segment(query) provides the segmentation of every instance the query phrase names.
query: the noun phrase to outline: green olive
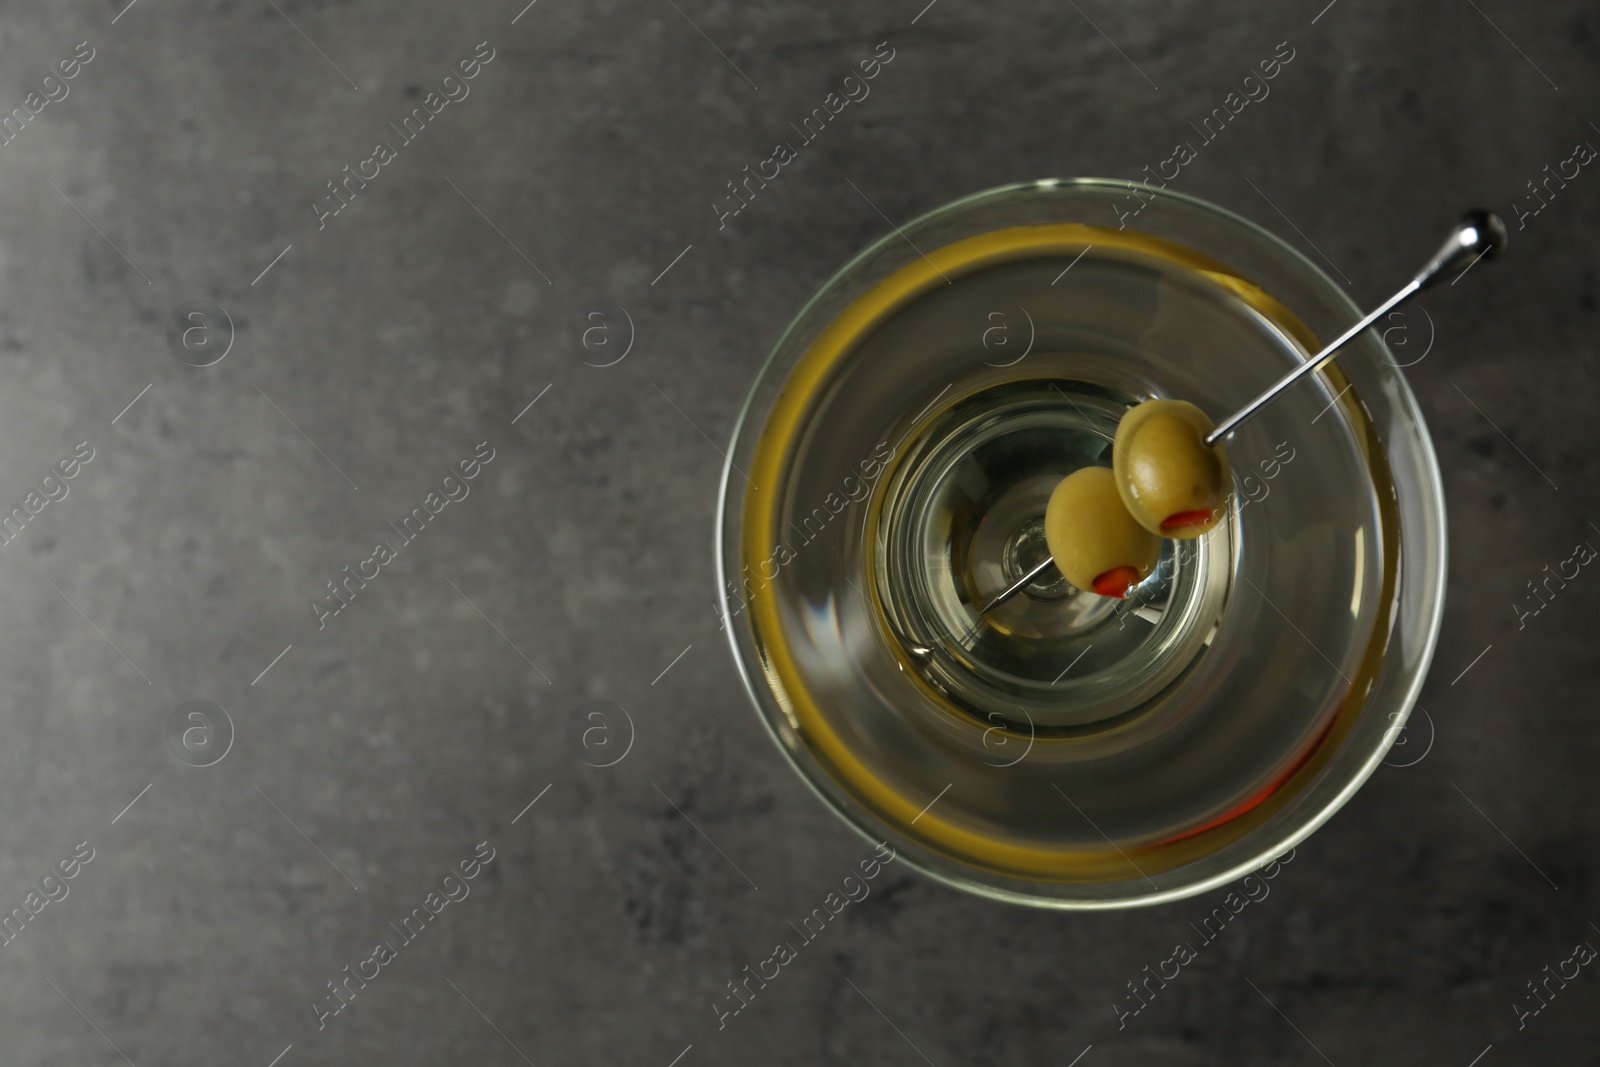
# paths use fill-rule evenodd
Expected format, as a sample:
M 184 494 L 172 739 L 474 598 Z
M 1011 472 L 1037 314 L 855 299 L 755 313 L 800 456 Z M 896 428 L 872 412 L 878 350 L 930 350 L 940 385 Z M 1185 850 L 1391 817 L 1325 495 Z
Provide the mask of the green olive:
M 1105 596 L 1123 598 L 1130 587 L 1152 574 L 1160 554 L 1161 540 L 1135 522 L 1121 501 L 1113 471 L 1103 467 L 1082 468 L 1063 479 L 1052 492 L 1045 515 L 1045 534 L 1048 548 L 1060 572 L 1076 587 Z
M 1227 489 L 1231 482 L 1225 448 L 1220 443 L 1208 447 L 1203 440 L 1214 424 L 1197 406 L 1185 401 L 1158 399 L 1139 404 L 1126 414 L 1115 432 L 1113 465 L 1116 485 L 1126 509 L 1145 531 L 1176 539 L 1196 538 L 1212 529 L 1226 513 Z

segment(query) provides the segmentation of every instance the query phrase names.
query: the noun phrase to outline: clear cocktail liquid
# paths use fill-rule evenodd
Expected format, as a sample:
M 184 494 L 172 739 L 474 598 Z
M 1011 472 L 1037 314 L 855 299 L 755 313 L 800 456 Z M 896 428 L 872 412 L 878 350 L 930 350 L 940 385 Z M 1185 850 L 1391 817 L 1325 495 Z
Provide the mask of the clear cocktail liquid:
M 1268 297 L 1127 234 L 1097 242 L 1090 227 L 1052 248 L 989 234 L 965 264 L 936 252 L 937 279 L 860 298 L 789 378 L 779 415 L 764 429 L 744 498 L 745 569 L 738 599 L 748 606 L 762 668 L 801 745 L 854 803 L 947 854 L 1010 879 L 1090 882 L 1151 875 L 1185 861 L 1183 842 L 1238 820 L 1279 790 L 1367 691 L 1383 657 L 1395 577 L 1391 485 L 1359 399 L 1335 369 L 1312 377 L 1241 428 L 1228 445 L 1236 496 L 1227 519 L 1202 540 L 1164 543 L 1159 568 L 1123 601 L 1078 591 L 1053 571 L 981 620 L 979 610 L 1044 556 L 1042 517 L 1053 485 L 1082 465 L 1110 465 L 1110 438 L 1127 408 L 1154 395 L 1189 400 L 1220 420 L 1305 356 Z

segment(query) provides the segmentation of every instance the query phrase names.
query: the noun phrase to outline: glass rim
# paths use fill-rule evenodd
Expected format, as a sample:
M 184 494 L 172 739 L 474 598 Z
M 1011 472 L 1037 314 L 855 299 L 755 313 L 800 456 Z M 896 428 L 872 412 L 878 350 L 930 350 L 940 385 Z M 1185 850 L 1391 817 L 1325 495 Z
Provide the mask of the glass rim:
M 830 274 L 789 320 L 758 367 L 731 430 L 719 484 L 713 541 L 719 604 L 739 677 L 758 717 L 790 766 L 830 810 L 869 843 L 887 840 L 874 831 L 875 812 L 842 803 L 824 788 L 816 772 L 824 769 L 813 759 L 809 764 L 786 743 L 767 705 L 774 697 L 763 678 L 759 686 L 732 620 L 728 594 L 727 526 L 731 499 L 737 490 L 741 505 L 744 495 L 734 483 L 735 457 L 764 385 L 796 332 L 807 325 L 816 307 L 858 276 L 864 264 L 919 229 L 996 201 L 1056 189 L 1134 192 L 1151 199 L 1164 199 L 1210 217 L 1290 260 L 1293 269 L 1356 322 L 1364 314 L 1348 293 L 1303 253 L 1258 223 L 1191 194 L 1124 179 L 1079 177 L 1039 179 L 989 187 L 944 203 L 877 237 Z M 1390 725 L 1323 803 L 1300 815 L 1263 850 L 1258 849 L 1217 872 L 1172 887 L 1105 898 L 1052 897 L 982 880 L 957 869 L 947 870 L 909 854 L 902 857 L 919 872 L 945 885 L 994 900 L 1050 910 L 1108 910 L 1157 905 L 1194 896 L 1230 883 L 1262 868 L 1299 845 L 1333 816 L 1370 777 L 1387 754 L 1415 708 L 1435 655 L 1442 627 L 1446 583 L 1442 579 L 1426 591 L 1410 629 L 1422 638 L 1402 690 L 1391 700 Z M 1418 531 L 1412 537 L 1429 537 L 1437 548 L 1439 577 L 1448 574 L 1447 524 L 1441 471 L 1425 418 L 1401 366 L 1379 334 L 1375 339 L 1387 365 L 1387 379 L 1395 388 L 1394 406 L 1413 427 L 1423 492 L 1431 499 L 1432 529 Z M 1394 611 L 1400 612 L 1400 592 L 1397 587 Z

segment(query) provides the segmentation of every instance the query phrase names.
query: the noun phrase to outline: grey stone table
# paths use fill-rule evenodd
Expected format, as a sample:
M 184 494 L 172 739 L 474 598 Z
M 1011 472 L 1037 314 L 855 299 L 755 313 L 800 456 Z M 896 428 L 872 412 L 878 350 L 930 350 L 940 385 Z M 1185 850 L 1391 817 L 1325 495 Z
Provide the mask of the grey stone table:
M 705 0 L 355 3 L 337 0 L 34 0 L 0 12 L 0 458 L 0 505 L 13 519 L 0 546 L 0 907 L 13 916 L 0 949 L 0 1062 L 8 1064 L 1063 1064 L 1522 1064 L 1592 1059 L 1600 984 L 1575 945 L 1600 942 L 1594 795 L 1600 578 L 1589 569 L 1535 603 L 1527 585 L 1600 536 L 1595 447 L 1599 167 L 1571 162 L 1600 140 L 1600 10 L 1582 0 L 1374 2 L 735 4 Z M 726 989 L 870 853 L 789 771 L 748 706 L 713 616 L 712 517 L 723 444 L 758 361 L 796 308 L 839 263 L 896 222 L 991 184 L 1051 175 L 1144 176 L 1226 98 L 1254 94 L 1172 182 L 1260 221 L 1315 258 L 1368 306 L 1408 275 L 1463 206 L 1490 205 L 1512 220 L 1513 256 L 1492 275 L 1430 296 L 1396 336 L 1440 449 L 1451 515 L 1449 610 L 1419 724 L 1378 774 L 1176 978 L 1138 1001 L 1131 990 L 1223 895 L 1112 915 L 1060 915 L 989 904 L 894 866 L 735 1016 Z M 887 56 L 869 87 L 734 215 L 727 188 L 873 55 Z M 580 361 L 573 334 L 599 322 L 624 342 L 624 309 L 635 343 L 610 367 Z M 1263 94 L 1244 76 L 1279 53 L 1291 55 Z M 627 708 L 632 726 L 589 717 L 596 699 Z

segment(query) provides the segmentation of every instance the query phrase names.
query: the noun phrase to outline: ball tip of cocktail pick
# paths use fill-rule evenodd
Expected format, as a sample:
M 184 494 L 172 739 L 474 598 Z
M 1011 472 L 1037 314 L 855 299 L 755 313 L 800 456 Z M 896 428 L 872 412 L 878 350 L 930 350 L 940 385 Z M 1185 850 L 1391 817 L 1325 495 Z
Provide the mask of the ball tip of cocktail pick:
M 1496 258 L 1507 247 L 1508 235 L 1504 221 L 1494 212 L 1478 208 L 1465 214 L 1432 259 L 1415 278 L 1412 292 L 1428 288 L 1449 277 L 1452 285 L 1480 260 Z
M 1458 228 L 1463 245 L 1481 259 L 1492 259 L 1503 253 L 1508 243 L 1508 231 L 1502 218 L 1494 212 L 1486 209 L 1474 209 L 1463 216 Z

